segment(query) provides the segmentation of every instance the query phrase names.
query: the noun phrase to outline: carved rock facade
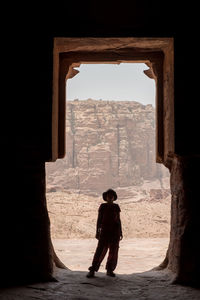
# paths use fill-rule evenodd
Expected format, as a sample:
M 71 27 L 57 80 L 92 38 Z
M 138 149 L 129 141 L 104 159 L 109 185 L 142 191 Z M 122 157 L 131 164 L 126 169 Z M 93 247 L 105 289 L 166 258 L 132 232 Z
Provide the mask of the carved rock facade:
M 87 190 L 99 192 L 110 187 L 122 187 L 138 185 L 142 184 L 144 180 L 152 180 L 159 179 L 162 187 L 162 176 L 168 176 L 168 170 L 160 164 L 156 164 L 155 159 L 155 111 L 152 105 L 143 105 L 134 101 L 108 101 L 87 99 L 89 100 L 81 100 L 67 101 L 66 110 L 66 155 L 64 159 L 60 160 L 53 164 L 47 164 L 47 170 L 49 189 L 77 189 L 83 191 Z

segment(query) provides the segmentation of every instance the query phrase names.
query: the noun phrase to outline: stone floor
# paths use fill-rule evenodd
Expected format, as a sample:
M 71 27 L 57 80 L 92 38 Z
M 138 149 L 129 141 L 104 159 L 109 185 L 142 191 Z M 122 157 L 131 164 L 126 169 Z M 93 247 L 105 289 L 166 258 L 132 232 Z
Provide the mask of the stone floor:
M 153 271 L 151 269 L 159 264 L 164 258 L 168 244 L 168 238 L 144 239 L 133 239 L 125 239 L 120 242 L 119 257 L 118 265 L 115 271 L 118 277 L 112 278 L 105 275 L 105 268 L 106 258 L 103 262 L 99 272 L 96 273 L 96 277 L 91 279 L 86 278 L 87 269 L 90 264 L 98 241 L 94 239 L 82 240 L 55 240 L 53 241 L 56 252 L 61 260 L 70 268 L 68 270 L 56 269 L 54 276 L 58 281 L 49 283 L 32 284 L 21 287 L 16 287 L 0 290 L 0 300 L 18 300 L 39 299 L 60 300 L 103 299 L 111 299 L 164 300 L 200 300 L 200 290 L 189 287 L 171 284 L 173 276 L 165 271 Z
M 65 299 L 74 300 L 93 299 L 91 300 L 102 299 L 118 299 L 159 300 L 167 300 L 171 299 L 180 300 L 200 300 L 200 290 L 194 289 L 194 288 L 171 284 L 171 278 L 170 274 L 163 271 L 150 271 L 139 273 L 125 275 L 119 274 L 114 278 L 106 276 L 105 273 L 97 273 L 97 277 L 90 279 L 86 278 L 86 272 L 65 270 L 57 269 L 55 272 L 55 277 L 59 282 L 26 285 L 23 287 L 18 287 L 5 289 L 0 292 L 0 300 L 20 300 L 37 299 L 60 300 Z

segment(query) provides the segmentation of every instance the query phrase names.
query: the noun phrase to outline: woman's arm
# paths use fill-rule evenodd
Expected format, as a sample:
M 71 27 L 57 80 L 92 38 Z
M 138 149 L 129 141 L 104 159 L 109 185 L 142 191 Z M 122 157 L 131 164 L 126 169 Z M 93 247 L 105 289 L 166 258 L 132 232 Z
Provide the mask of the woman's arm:
M 120 236 L 120 240 L 124 239 L 123 238 L 122 228 L 120 216 L 119 217 L 119 222 Z
M 101 230 L 102 222 L 102 206 L 99 207 L 97 222 L 96 227 L 96 236 L 94 236 L 98 239 L 99 239 Z
M 120 216 L 121 209 L 120 208 L 118 204 L 118 211 L 119 225 L 119 231 L 120 235 L 120 239 L 121 241 L 123 237 L 122 228 Z

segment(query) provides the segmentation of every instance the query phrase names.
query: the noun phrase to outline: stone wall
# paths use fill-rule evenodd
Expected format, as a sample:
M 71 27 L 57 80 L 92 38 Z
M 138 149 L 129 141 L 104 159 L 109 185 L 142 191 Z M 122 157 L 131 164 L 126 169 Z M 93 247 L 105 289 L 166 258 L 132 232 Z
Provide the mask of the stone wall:
M 175 134 L 175 153 L 187 156 L 193 160 L 192 168 L 182 168 L 178 166 L 180 177 L 184 170 L 184 182 L 190 181 L 187 191 L 191 194 L 185 193 L 186 185 L 179 186 L 179 181 L 173 177 L 174 185 L 181 188 L 172 207 L 172 233 L 173 235 L 174 225 L 179 233 L 173 240 L 171 236 L 171 245 L 180 240 L 181 246 L 177 254 L 177 266 L 173 268 L 174 272 L 180 276 L 185 277 L 184 281 L 190 284 L 190 279 L 195 279 L 199 281 L 199 249 L 197 245 L 199 232 L 199 193 L 198 186 L 199 158 L 200 150 L 198 145 L 199 111 L 198 106 L 199 80 L 198 76 L 187 76 L 196 73 L 196 64 L 186 63 L 188 58 L 195 57 L 195 40 L 198 33 L 197 26 L 198 18 L 196 18 L 198 12 L 192 4 L 185 6 L 177 7 L 164 3 L 163 7 L 155 2 L 146 5 L 141 1 L 132 1 L 118 5 L 113 5 L 112 1 L 93 3 L 92 7 L 84 2 L 79 3 L 71 1 L 64 6 L 58 4 L 33 6 L 24 13 L 24 4 L 19 4 L 12 10 L 8 7 L 6 20 L 2 31 L 8 30 L 3 36 L 3 41 L 6 46 L 5 56 L 6 70 L 4 78 L 6 82 L 5 86 L 7 108 L 3 110 L 5 118 L 1 140 L 1 149 L 5 150 L 6 154 L 2 156 L 2 165 L 1 172 L 7 181 L 8 191 L 7 196 L 2 198 L 2 204 L 6 204 L 2 215 L 6 221 L 1 227 L 1 236 L 2 240 L 1 255 L 2 259 L 1 270 L 2 277 L 7 272 L 8 277 L 4 277 L 8 284 L 12 278 L 14 282 L 32 277 L 33 266 L 38 270 L 34 281 L 39 281 L 41 277 L 38 273 L 48 275 L 51 270 L 51 261 L 49 249 L 48 232 L 41 237 L 41 226 L 48 228 L 48 223 L 34 226 L 39 214 L 47 214 L 45 207 L 41 210 L 35 208 L 44 205 L 38 203 L 44 201 L 45 194 L 43 190 L 45 177 L 43 166 L 36 172 L 31 169 L 36 164 L 30 153 L 34 153 L 37 146 L 39 150 L 33 157 L 41 155 L 40 164 L 51 159 L 51 139 L 52 121 L 51 116 L 53 64 L 53 40 L 55 36 L 69 36 L 80 37 L 93 36 L 97 37 L 130 36 L 144 37 L 160 36 L 175 37 Z M 180 216 L 183 208 L 191 220 L 185 228 L 183 237 L 181 229 L 183 219 L 179 219 L 181 223 L 176 223 L 176 216 Z M 17 156 L 23 147 L 31 165 Z M 40 251 L 34 251 L 39 246 L 46 251 L 46 262 L 44 265 Z M 25 227 L 30 234 L 29 242 L 24 250 Z M 13 122 L 11 111 L 13 106 L 12 99 L 18 108 L 14 112 L 17 123 Z M 18 179 L 14 197 L 11 192 L 16 178 Z M 11 160 L 12 167 L 8 168 L 8 160 Z M 28 260 L 32 267 L 25 268 Z M 26 217 L 22 218 L 22 207 Z M 29 231 L 27 224 L 34 229 Z M 9 230 L 7 224 L 15 230 Z M 191 17 L 191 22 L 184 21 Z M 176 210 L 174 204 L 179 203 Z M 175 262 L 171 260 L 171 267 Z M 20 236 L 20 241 L 16 238 Z M 16 236 L 14 241 L 11 239 Z M 14 80 L 10 79 L 14 76 Z
M 174 282 L 194 285 L 199 287 L 200 269 L 200 261 L 199 230 L 200 224 L 199 211 L 200 207 L 199 200 L 199 179 L 200 159 L 197 157 L 183 157 L 177 155 L 172 159 L 171 168 L 171 174 L 170 181 L 172 197 L 171 210 L 171 228 L 169 249 L 168 249 L 166 258 L 161 266 L 167 267 L 173 271 L 176 275 L 175 281 Z
M 26 152 L 22 150 L 18 155 L 16 161 L 17 172 L 13 174 L 14 181 L 12 187 L 5 188 L 6 194 L 5 200 L 11 195 L 13 196 L 10 201 L 4 201 L 4 205 L 2 209 L 3 214 L 1 220 L 2 221 L 1 228 L 5 229 L 1 236 L 2 240 L 1 253 L 2 260 L 1 265 L 2 272 L 1 276 L 0 285 L 17 283 L 18 284 L 37 281 L 48 281 L 52 279 L 53 265 L 53 255 L 50 234 L 50 222 L 46 205 L 45 172 L 45 166 L 44 162 L 39 161 L 33 157 L 27 157 Z M 6 211 L 9 211 L 8 216 L 4 215 Z

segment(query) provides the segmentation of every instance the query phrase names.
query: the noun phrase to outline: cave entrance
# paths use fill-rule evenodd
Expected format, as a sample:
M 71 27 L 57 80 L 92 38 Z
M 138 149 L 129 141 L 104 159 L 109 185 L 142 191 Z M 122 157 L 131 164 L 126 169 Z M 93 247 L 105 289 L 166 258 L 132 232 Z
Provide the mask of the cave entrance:
M 65 135 L 66 125 L 65 121 L 66 103 L 65 104 L 66 96 L 66 80 L 72 77 L 78 73 L 77 68 L 82 64 L 91 63 L 89 64 L 120 63 L 144 63 L 150 68 L 144 72 L 149 77 L 154 79 L 156 84 L 156 162 L 167 165 L 167 161 L 174 148 L 173 121 L 173 39 L 136 39 L 132 38 L 108 39 L 71 39 L 59 38 L 55 39 L 54 52 L 54 66 L 53 121 L 53 126 L 52 161 L 65 156 L 66 147 L 65 142 L 66 140 Z

